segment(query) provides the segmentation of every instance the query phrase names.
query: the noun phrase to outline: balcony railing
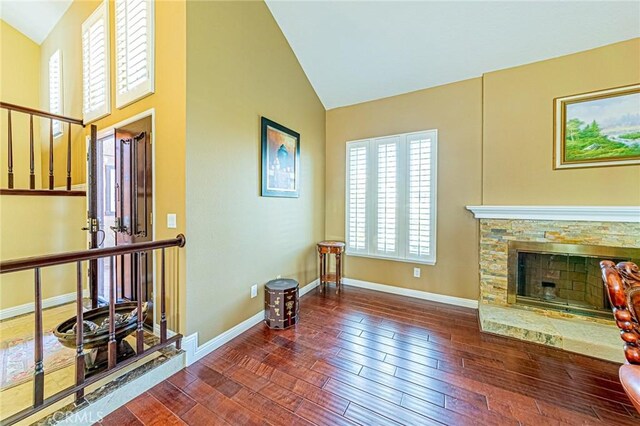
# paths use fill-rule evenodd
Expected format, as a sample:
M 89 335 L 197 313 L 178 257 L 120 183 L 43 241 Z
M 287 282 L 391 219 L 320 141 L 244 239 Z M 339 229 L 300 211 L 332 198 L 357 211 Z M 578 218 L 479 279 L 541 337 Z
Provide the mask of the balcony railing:
M 54 172 L 54 121 L 59 121 L 67 124 L 66 190 L 71 192 L 72 172 L 71 168 L 72 160 L 72 126 L 86 127 L 82 120 L 50 113 L 45 111 L 38 110 L 5 102 L 0 102 L 0 109 L 7 109 L 7 140 L 8 144 L 7 148 L 8 172 L 7 188 L 18 193 L 18 190 L 27 188 L 14 188 L 14 149 L 20 149 L 20 147 L 14 147 L 13 140 L 13 136 L 12 113 L 19 113 L 29 115 L 29 190 L 36 191 L 35 158 L 35 150 L 34 117 L 40 117 L 48 119 L 49 123 L 49 159 L 48 190 L 54 190 L 55 183 Z M 96 141 L 97 129 L 95 125 L 91 125 L 91 133 L 92 143 Z M 34 191 L 32 194 L 37 195 Z
M 69 252 L 0 262 L 0 274 L 5 274 L 28 270 L 34 270 L 34 350 L 33 405 L 3 420 L 1 424 L 13 424 L 30 416 L 40 410 L 74 394 L 77 403 L 83 400 L 86 387 L 139 360 L 173 343 L 180 350 L 182 335 L 178 334 L 168 337 L 166 312 L 165 249 L 172 247 L 184 247 L 187 239 L 181 234 L 173 239 L 137 243 L 115 247 Z M 144 315 L 139 314 L 143 311 L 142 290 L 141 279 L 137 283 L 137 326 L 135 332 L 136 348 L 135 355 L 118 362 L 117 358 L 115 309 L 117 295 L 115 273 L 111 270 L 109 286 L 109 323 L 107 353 L 108 362 L 105 369 L 85 378 L 83 290 L 83 262 L 109 257 L 114 268 L 116 256 L 137 256 L 139 261 L 143 253 L 152 252 L 160 249 L 160 342 L 146 349 L 144 348 L 143 327 Z M 76 299 L 77 307 L 75 324 L 76 330 L 75 385 L 62 390 L 44 399 L 44 392 L 45 370 L 44 372 L 42 291 L 41 272 L 42 268 L 75 263 L 77 268 Z

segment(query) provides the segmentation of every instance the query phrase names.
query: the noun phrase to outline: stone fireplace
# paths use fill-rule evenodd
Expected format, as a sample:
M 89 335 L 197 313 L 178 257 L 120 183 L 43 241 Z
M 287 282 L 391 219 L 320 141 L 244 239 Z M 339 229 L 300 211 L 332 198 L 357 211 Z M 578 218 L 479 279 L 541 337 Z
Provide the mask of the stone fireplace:
M 480 221 L 480 297 L 479 312 L 483 331 L 505 335 L 622 362 L 622 342 L 612 316 L 600 274 L 598 262 L 604 259 L 639 261 L 640 257 L 640 207 L 524 207 L 477 206 L 469 208 Z

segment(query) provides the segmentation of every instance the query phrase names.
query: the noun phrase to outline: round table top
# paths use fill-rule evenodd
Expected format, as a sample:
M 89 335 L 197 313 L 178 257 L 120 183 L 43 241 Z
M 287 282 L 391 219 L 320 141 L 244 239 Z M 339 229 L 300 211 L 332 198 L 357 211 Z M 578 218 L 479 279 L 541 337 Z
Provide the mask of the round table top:
M 337 247 L 344 248 L 346 244 L 345 243 L 340 241 L 329 240 L 327 241 L 322 241 L 318 243 L 318 246 L 331 247 Z
M 267 290 L 278 291 L 288 290 L 296 288 L 299 285 L 297 281 L 292 279 L 276 279 L 268 282 L 265 286 Z

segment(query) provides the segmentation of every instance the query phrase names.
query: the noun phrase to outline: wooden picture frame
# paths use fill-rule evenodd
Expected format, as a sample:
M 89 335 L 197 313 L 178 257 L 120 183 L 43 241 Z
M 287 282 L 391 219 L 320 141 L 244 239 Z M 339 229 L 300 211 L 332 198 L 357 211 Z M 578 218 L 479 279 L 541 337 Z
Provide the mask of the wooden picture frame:
M 267 197 L 275 197 L 298 198 L 300 190 L 300 134 L 264 117 L 261 117 L 261 144 L 262 186 L 261 195 Z
M 614 166 L 640 164 L 640 84 L 633 85 L 562 97 L 554 98 L 554 169 Z

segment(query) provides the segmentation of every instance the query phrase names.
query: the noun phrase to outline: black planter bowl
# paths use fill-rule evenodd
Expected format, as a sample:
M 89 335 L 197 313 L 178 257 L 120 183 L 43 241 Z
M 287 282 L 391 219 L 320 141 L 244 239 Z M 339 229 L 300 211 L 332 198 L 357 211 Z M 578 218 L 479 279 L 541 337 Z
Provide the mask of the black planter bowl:
M 66 333 L 73 328 L 77 321 L 75 316 L 62 322 L 53 330 L 53 334 L 58 338 L 62 345 L 68 348 L 76 348 L 76 333 Z M 84 349 L 91 349 L 103 347 L 108 344 L 109 336 L 109 328 L 96 332 L 86 332 L 83 337 L 83 343 Z M 126 337 L 137 329 L 137 315 L 124 323 L 116 325 L 115 336 L 115 340 L 119 343 Z M 85 320 L 91 321 L 99 325 L 109 316 L 109 305 L 90 310 L 84 313 L 83 318 Z M 125 314 L 129 313 L 137 307 L 137 302 L 123 302 L 115 304 L 115 312 L 118 314 Z M 146 310 L 143 308 L 143 322 L 146 316 Z

